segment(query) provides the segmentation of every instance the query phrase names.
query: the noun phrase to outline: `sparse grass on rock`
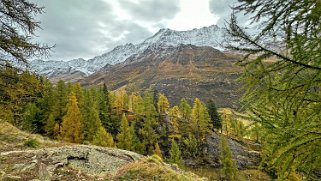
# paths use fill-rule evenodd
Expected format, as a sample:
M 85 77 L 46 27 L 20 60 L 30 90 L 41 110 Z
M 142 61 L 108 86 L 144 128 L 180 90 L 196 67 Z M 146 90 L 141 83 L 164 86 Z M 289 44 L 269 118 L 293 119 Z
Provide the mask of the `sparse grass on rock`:
M 161 158 L 155 155 L 149 157 L 145 157 L 139 160 L 126 165 L 119 170 L 112 180 L 121 180 L 125 181 L 134 180 L 147 181 L 152 180 L 156 180 L 173 181 L 171 180 L 180 181 L 199 181 L 208 180 L 205 178 L 201 178 L 191 172 L 187 172 L 183 170 L 178 168 L 177 165 L 172 165 L 164 163 Z

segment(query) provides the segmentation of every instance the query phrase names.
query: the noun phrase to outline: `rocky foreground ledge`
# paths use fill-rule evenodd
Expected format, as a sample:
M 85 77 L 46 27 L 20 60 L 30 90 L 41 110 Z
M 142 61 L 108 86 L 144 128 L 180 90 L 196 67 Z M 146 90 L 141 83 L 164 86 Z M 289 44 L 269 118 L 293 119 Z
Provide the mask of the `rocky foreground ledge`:
M 19 180 L 31 180 L 36 178 L 40 180 L 74 180 L 72 179 L 82 180 L 98 178 L 103 178 L 114 173 L 123 166 L 129 163 L 139 159 L 143 156 L 133 152 L 112 148 L 104 148 L 95 146 L 79 145 L 72 146 L 66 146 L 40 149 L 36 150 L 16 151 L 1 152 L 0 155 L 0 178 L 4 179 Z

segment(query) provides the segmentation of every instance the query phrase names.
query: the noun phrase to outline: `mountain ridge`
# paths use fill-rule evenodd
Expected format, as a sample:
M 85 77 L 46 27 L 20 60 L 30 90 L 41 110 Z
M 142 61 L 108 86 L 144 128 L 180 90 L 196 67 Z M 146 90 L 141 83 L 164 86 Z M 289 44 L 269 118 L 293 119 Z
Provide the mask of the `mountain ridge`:
M 224 40 L 225 34 L 224 30 L 216 25 L 212 25 L 212 26 L 196 29 L 184 31 L 179 31 L 168 29 L 161 29 L 156 33 L 152 36 L 137 44 L 127 43 L 126 44 L 117 46 L 110 51 L 103 54 L 87 60 L 81 58 L 75 59 L 68 61 L 57 61 L 53 60 L 49 61 L 38 60 L 34 60 L 30 62 L 30 69 L 41 75 L 45 75 L 49 78 L 53 78 L 62 77 L 65 75 L 69 75 L 78 71 L 82 77 L 88 76 L 98 71 L 107 65 L 114 65 L 125 62 L 129 57 L 136 56 L 142 53 L 148 49 L 153 50 L 153 49 L 174 47 L 178 46 L 182 44 L 186 45 L 189 44 L 197 46 L 209 46 L 218 49 L 223 50 L 222 44 Z
M 213 98 L 219 107 L 228 107 L 237 108 L 239 104 L 238 100 L 240 96 L 240 92 L 236 91 L 240 88 L 240 84 L 236 81 L 243 69 L 236 65 L 237 55 L 222 52 L 212 47 L 202 47 L 191 45 L 179 45 L 181 46 L 164 48 L 158 47 L 158 49 L 147 49 L 141 54 L 130 57 L 123 63 L 112 66 L 106 66 L 95 73 L 79 81 L 82 86 L 101 86 L 104 84 L 111 90 L 116 90 L 125 88 L 128 92 L 135 93 L 140 93 L 144 91 L 157 91 L 166 95 L 171 104 L 177 104 L 181 98 L 186 98 L 190 104 L 197 97 L 205 102 Z

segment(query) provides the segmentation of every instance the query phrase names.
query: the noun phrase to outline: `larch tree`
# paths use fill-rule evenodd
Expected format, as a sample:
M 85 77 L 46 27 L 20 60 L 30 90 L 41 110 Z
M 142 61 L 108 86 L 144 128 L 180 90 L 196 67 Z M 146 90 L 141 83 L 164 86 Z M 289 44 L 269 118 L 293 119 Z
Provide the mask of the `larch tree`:
M 35 15 L 43 14 L 43 7 L 39 7 L 34 3 L 27 0 L 2 0 L 0 3 L 0 24 L 1 28 L 0 35 L 0 54 L 3 55 L 0 59 L 0 67 L 4 67 L 15 62 L 24 64 L 28 64 L 28 58 L 47 54 L 50 47 L 45 45 L 41 45 L 32 41 L 31 37 L 34 37 L 37 29 L 40 28 L 40 22 L 35 19 Z
M 320 109 L 321 105 L 321 58 L 321 0 L 306 1 L 298 0 L 253 0 L 249 1 L 243 0 L 235 7 L 227 28 L 232 42 L 226 47 L 243 53 L 244 57 L 239 61 L 239 65 L 243 66 L 245 71 L 242 76 L 245 92 L 243 103 L 252 116 L 252 120 L 258 122 L 261 126 L 264 134 L 261 139 L 263 146 L 263 164 L 266 170 L 275 171 L 279 179 L 286 179 L 291 172 L 301 172 L 309 179 L 313 179 L 315 170 L 321 168 L 320 146 L 321 142 L 320 121 L 321 113 Z M 237 17 L 239 13 L 245 13 L 252 18 L 253 23 L 258 24 L 256 31 L 250 31 L 238 24 Z
M 167 97 L 163 94 L 159 94 L 157 105 L 158 111 L 161 114 L 166 114 L 168 111 L 170 107 L 169 101 L 168 101 Z
M 204 104 L 197 98 L 196 98 L 194 102 L 194 103 L 192 111 L 192 117 L 190 122 L 189 125 L 191 133 L 194 134 L 195 138 L 200 142 L 203 142 L 207 134 L 209 134 L 212 128 L 212 126 L 210 123 L 210 118 L 206 108 Z
M 132 97 L 132 110 L 135 114 L 142 115 L 144 110 L 143 99 L 140 95 L 134 95 L 130 96 Z
M 184 98 L 180 100 L 179 105 L 179 110 L 182 118 L 178 119 L 179 129 L 180 133 L 185 136 L 188 136 L 189 129 L 188 126 L 191 119 L 192 110 L 191 107 L 185 99 Z
M 71 95 L 69 99 L 69 102 L 67 108 L 67 112 L 63 119 L 60 132 L 60 139 L 64 141 L 76 143 L 82 143 L 83 139 L 83 133 L 82 116 L 80 111 L 78 107 L 77 99 L 75 95 Z
M 127 104 L 126 100 L 127 100 L 128 95 L 125 90 L 120 90 L 116 92 L 115 93 L 115 99 L 113 103 L 113 107 L 114 107 L 117 113 L 117 114 L 121 116 L 124 110 L 126 110 Z
M 74 84 L 72 86 L 72 88 L 71 93 L 72 91 L 75 95 L 77 99 L 79 107 L 82 107 L 84 103 L 83 102 L 84 100 L 83 91 L 79 83 Z
M 168 117 L 169 116 L 168 134 L 169 138 L 179 138 L 181 137 L 179 129 L 179 123 L 178 125 L 180 117 L 181 116 L 180 113 L 178 106 L 174 106 L 172 109 L 170 109 Z
M 133 135 L 132 127 L 130 127 L 125 114 L 123 113 L 120 125 L 120 132 L 117 136 L 117 145 L 119 148 L 131 151 L 135 150 L 134 149 L 134 136 L 136 135 Z
M 94 136 L 93 135 L 93 139 L 92 144 L 99 146 L 108 147 L 114 147 L 114 141 L 112 135 L 106 131 L 104 127 L 100 126 L 97 130 Z
M 153 153 L 153 154 L 157 155 L 161 158 L 163 158 L 162 152 L 160 148 L 158 143 L 155 143 L 155 147 Z
M 233 181 L 237 180 L 238 169 L 237 168 L 235 161 L 233 160 L 231 151 L 226 138 L 222 136 L 220 138 L 220 147 L 219 145 L 220 151 L 220 162 L 222 165 L 222 171 L 223 175 L 226 180 Z
M 27 71 L 22 72 L 9 66 L 9 67 L 0 68 L 0 109 L 1 107 L 0 115 L 3 119 L 8 121 L 17 126 L 22 126 L 23 122 L 23 112 L 26 105 L 30 102 L 35 102 L 38 98 L 41 93 L 42 88 L 42 84 L 37 76 Z

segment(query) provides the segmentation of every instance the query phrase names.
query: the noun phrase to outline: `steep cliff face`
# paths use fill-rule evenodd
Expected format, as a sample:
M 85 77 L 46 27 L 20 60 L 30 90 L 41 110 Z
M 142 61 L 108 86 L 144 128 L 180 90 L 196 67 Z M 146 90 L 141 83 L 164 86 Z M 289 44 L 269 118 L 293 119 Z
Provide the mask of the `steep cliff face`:
M 141 92 L 145 90 L 156 90 L 165 94 L 169 99 L 172 104 L 177 104 L 182 97 L 186 98 L 192 103 L 196 96 L 205 101 L 209 99 L 214 99 L 219 107 L 237 107 L 240 94 L 238 91 L 240 85 L 236 80 L 241 72 L 241 68 L 235 65 L 236 57 L 232 54 L 224 53 L 211 47 L 199 47 L 191 45 L 179 45 L 181 46 L 153 49 L 146 49 L 143 53 L 128 58 L 124 63 L 106 67 L 94 74 L 80 81 L 85 86 L 106 84 L 110 89 L 115 90 L 121 88 L 125 88 L 130 92 Z

